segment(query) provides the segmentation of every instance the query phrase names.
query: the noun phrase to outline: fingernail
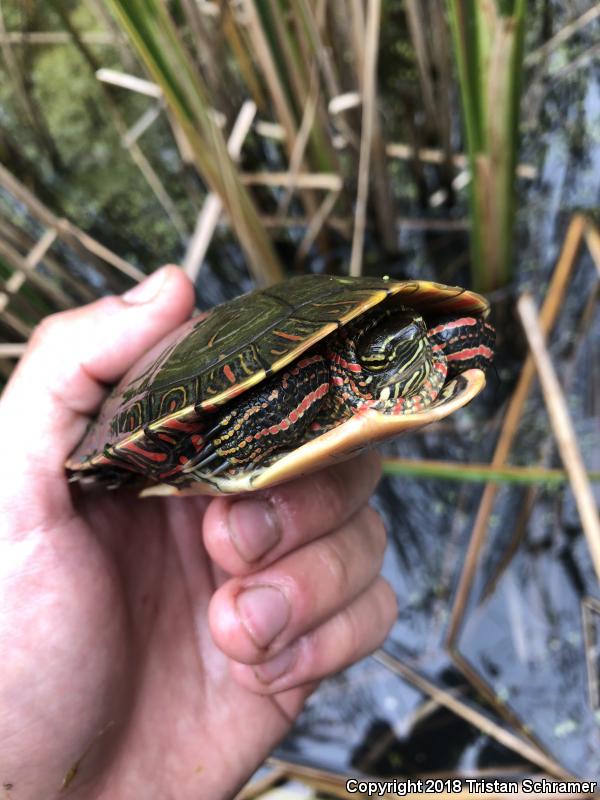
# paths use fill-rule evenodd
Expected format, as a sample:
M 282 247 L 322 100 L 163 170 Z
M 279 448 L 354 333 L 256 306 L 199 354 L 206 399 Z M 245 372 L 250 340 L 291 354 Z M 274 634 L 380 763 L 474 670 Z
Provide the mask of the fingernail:
M 257 586 L 246 589 L 238 596 L 236 602 L 238 613 L 243 624 L 255 644 L 262 649 L 266 648 L 285 627 L 289 619 L 290 611 L 288 600 L 279 589 L 271 586 Z
M 296 649 L 292 647 L 288 647 L 276 656 L 263 664 L 257 665 L 253 668 L 256 676 L 259 681 L 264 684 L 269 684 L 290 670 L 296 658 Z
M 277 514 L 267 502 L 253 499 L 237 501 L 230 506 L 228 517 L 228 525 L 231 539 L 238 553 L 243 560 L 250 563 L 259 559 L 279 542 L 281 538 L 281 531 Z
M 153 273 L 137 285 L 123 294 L 122 298 L 125 302 L 133 304 L 142 304 L 152 301 L 160 292 L 167 277 L 168 271 L 166 268 L 161 268 Z

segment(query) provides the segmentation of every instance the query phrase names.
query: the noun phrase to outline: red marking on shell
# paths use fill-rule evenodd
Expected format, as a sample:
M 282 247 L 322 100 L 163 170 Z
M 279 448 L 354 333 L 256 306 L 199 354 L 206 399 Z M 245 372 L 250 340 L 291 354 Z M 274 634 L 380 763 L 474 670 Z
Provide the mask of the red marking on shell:
M 298 414 L 296 410 L 293 410 L 289 415 L 289 419 L 292 423 L 296 423 L 298 419 Z
M 191 432 L 197 430 L 197 423 L 189 423 L 183 422 L 174 418 L 175 419 L 168 419 L 161 423 L 165 428 L 169 429 L 178 430 L 186 432 Z
M 334 376 L 333 379 L 333 383 L 338 386 L 342 386 L 344 385 L 344 381 L 342 377 L 338 376 Z
M 197 434 L 196 434 L 192 436 L 190 440 L 192 444 L 196 449 L 200 447 L 204 444 L 204 440 L 202 436 Z
M 121 446 L 125 451 L 138 454 L 154 462 L 164 462 L 168 456 L 164 453 L 148 451 L 136 445 L 135 442 L 126 442 Z
M 223 368 L 223 372 L 228 381 L 233 385 L 236 381 L 235 376 L 231 368 L 227 363 Z

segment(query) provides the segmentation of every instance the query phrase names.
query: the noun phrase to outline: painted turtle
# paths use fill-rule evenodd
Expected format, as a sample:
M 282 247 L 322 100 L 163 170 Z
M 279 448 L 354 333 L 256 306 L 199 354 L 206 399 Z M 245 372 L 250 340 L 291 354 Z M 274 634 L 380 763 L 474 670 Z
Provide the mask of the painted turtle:
M 307 275 L 294 278 L 278 285 L 246 294 L 189 320 L 145 355 L 115 387 L 66 466 L 74 480 L 99 479 L 114 487 L 134 472 L 164 486 L 165 493 L 229 493 L 264 488 L 347 457 L 371 443 L 443 418 L 468 402 L 485 386 L 484 371 L 493 358 L 494 329 L 486 320 L 490 308 L 482 296 L 463 289 L 430 282 Z

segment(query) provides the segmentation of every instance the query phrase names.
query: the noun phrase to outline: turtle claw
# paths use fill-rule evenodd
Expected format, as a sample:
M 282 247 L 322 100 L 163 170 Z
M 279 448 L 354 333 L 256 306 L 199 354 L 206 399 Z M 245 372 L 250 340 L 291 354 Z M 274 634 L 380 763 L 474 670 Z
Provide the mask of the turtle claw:
M 197 466 L 192 469 L 186 468 L 184 471 L 189 473 L 193 478 L 201 482 L 209 480 L 220 475 L 232 466 L 231 462 L 225 460 L 212 472 L 203 471 Z M 212 457 L 206 460 L 206 462 L 214 460 Z
M 228 460 L 224 460 L 221 465 L 210 474 L 210 477 L 215 477 L 221 474 L 232 466 L 232 465 Z
M 189 461 L 183 469 L 182 472 L 187 472 L 200 471 L 207 465 L 220 457 L 212 445 L 212 451 L 206 456 L 206 447 L 194 458 Z

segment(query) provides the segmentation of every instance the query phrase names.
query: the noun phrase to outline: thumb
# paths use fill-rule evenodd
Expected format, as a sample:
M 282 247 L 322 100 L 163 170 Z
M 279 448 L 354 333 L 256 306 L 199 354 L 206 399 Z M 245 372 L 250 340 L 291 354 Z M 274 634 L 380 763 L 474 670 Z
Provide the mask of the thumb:
M 64 461 L 83 435 L 89 416 L 97 411 L 106 394 L 106 385 L 114 383 L 149 348 L 190 316 L 194 302 L 193 285 L 179 268 L 167 265 L 121 297 L 107 297 L 86 306 L 47 317 L 35 330 L 25 355 L 10 380 L 0 401 L 0 436 L 4 460 L 10 460 L 11 474 L 27 475 L 31 479 L 62 473 Z

